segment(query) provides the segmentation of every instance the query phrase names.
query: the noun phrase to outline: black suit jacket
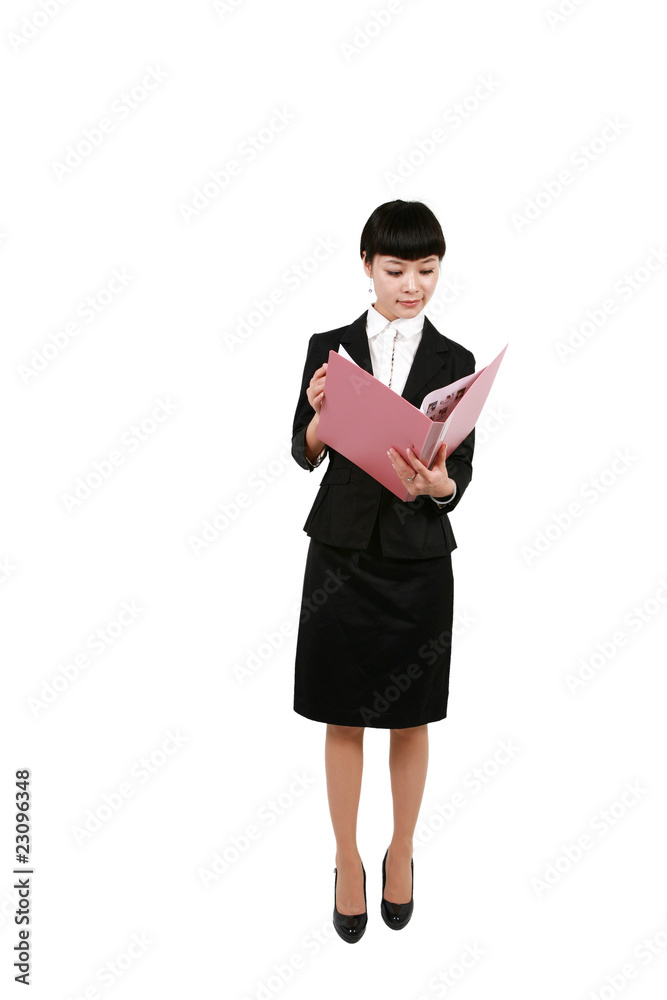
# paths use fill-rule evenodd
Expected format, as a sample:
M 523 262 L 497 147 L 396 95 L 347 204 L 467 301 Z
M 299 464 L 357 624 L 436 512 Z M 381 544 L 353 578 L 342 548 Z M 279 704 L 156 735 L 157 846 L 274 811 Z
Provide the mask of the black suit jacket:
M 383 555 L 398 558 L 428 558 L 449 553 L 457 546 L 448 516 L 460 501 L 471 479 L 474 436 L 474 429 L 445 460 L 449 476 L 456 482 L 456 497 L 445 507 L 440 508 L 425 494 L 405 503 L 358 466 L 327 445 L 329 463 L 303 529 L 311 538 L 332 545 L 365 549 L 368 545 L 378 511 L 380 518 L 379 528 Z M 309 340 L 300 393 L 294 417 L 291 453 L 297 463 L 306 470 L 314 471 L 305 454 L 305 431 L 315 412 L 308 400 L 306 390 L 315 371 L 327 360 L 330 349 L 338 350 L 342 343 L 355 362 L 373 375 L 366 327 L 367 309 L 350 325 L 326 332 L 313 334 Z M 422 335 L 402 395 L 418 409 L 427 393 L 475 371 L 475 358 L 469 350 L 438 332 L 425 315 Z

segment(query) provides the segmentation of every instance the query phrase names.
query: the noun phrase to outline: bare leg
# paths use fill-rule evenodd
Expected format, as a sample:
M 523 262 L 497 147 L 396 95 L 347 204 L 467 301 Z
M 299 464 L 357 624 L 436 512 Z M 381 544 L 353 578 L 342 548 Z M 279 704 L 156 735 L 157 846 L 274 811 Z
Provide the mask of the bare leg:
M 384 898 L 392 902 L 407 903 L 411 899 L 412 878 L 410 861 L 413 855 L 413 837 L 423 796 L 428 764 L 428 725 L 404 729 L 394 729 L 390 731 L 390 744 L 389 761 L 393 802 L 394 830 L 386 862 L 386 880 Z
M 362 914 L 365 909 L 361 860 L 356 841 L 356 832 L 363 766 L 363 745 L 364 727 L 339 726 L 327 724 L 325 747 L 325 761 L 329 807 L 337 847 L 335 865 L 337 870 L 336 907 L 341 914 Z

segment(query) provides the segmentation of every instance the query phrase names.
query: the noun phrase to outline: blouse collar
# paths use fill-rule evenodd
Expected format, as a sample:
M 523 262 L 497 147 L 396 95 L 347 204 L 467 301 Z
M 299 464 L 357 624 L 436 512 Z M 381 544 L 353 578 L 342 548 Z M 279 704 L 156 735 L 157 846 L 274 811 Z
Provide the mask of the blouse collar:
M 373 304 L 368 307 L 367 320 L 367 334 L 370 339 L 390 326 L 399 331 L 404 337 L 410 337 L 422 331 L 424 322 L 424 310 L 422 309 L 417 315 L 410 317 L 399 317 L 391 322 L 376 309 Z

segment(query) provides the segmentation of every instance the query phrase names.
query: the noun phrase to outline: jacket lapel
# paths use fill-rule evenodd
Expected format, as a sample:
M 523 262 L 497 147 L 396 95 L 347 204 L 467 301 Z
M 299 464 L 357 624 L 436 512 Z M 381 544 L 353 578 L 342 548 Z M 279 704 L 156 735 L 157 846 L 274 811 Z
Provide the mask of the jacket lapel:
M 429 319 L 425 315 L 422 335 L 404 389 L 401 395 L 414 405 L 420 407 L 424 393 L 421 391 L 428 382 L 446 363 L 449 347 Z M 355 362 L 366 371 L 373 374 L 366 328 L 367 309 L 345 329 L 339 339 Z
M 344 328 L 339 341 L 344 346 L 355 362 L 367 372 L 373 375 L 366 327 L 367 309 L 354 321 L 348 327 Z

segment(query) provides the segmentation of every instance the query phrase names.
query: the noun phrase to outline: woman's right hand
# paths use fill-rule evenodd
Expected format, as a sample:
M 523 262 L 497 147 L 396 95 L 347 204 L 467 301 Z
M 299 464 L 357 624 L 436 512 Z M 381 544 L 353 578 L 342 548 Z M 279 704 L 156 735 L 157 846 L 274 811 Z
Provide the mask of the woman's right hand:
M 326 362 L 315 371 L 313 376 L 306 391 L 309 402 L 318 415 L 319 414 L 324 396 L 324 390 L 327 364 Z

